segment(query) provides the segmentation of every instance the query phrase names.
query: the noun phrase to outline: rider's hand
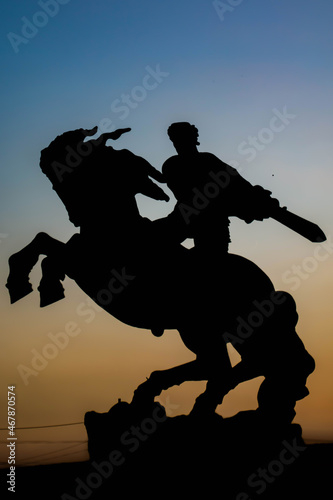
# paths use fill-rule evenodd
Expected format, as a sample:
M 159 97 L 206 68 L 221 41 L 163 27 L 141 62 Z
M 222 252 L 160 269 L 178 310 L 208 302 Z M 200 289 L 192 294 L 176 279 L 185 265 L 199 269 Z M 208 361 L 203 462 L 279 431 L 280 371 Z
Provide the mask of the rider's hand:
M 280 206 L 280 202 L 276 199 L 271 197 L 272 192 L 263 188 L 260 186 L 254 186 L 255 191 L 256 189 L 256 194 L 254 198 L 254 202 L 251 208 L 252 219 L 259 220 L 261 221 L 267 218 L 271 217 L 275 210 L 277 210 Z

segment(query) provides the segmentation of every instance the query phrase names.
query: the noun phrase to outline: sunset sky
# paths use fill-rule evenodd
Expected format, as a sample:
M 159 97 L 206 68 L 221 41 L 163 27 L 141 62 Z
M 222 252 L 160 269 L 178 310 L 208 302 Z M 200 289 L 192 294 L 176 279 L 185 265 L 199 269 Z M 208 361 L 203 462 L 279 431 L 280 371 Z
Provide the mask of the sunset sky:
M 7 428 L 7 385 L 16 385 L 16 427 L 30 427 L 82 422 L 86 410 L 107 411 L 120 398 L 130 402 L 134 389 L 154 370 L 172 367 L 195 357 L 184 347 L 176 331 L 167 331 L 162 338 L 154 338 L 150 332 L 128 327 L 97 308 L 69 277 L 64 281 L 66 299 L 41 310 L 37 288 L 41 274 L 39 263 L 30 276 L 35 292 L 11 306 L 6 284 L 9 256 L 30 242 L 40 230 L 66 242 L 77 230 L 68 220 L 65 208 L 38 166 L 40 153 L 56 136 L 67 130 L 98 125 L 101 131 L 124 127 L 133 128 L 114 145 L 117 149 L 126 148 L 150 161 L 158 170 L 174 151 L 165 131 L 173 121 L 189 121 L 199 128 L 200 151 L 208 151 L 236 167 L 247 180 L 270 190 L 289 210 L 320 225 L 327 236 L 326 244 L 313 244 L 272 219 L 248 224 L 232 218 L 230 251 L 251 259 L 269 275 L 276 288 L 293 294 L 299 313 L 298 333 L 318 365 L 308 382 L 310 396 L 297 404 L 296 422 L 301 423 L 305 439 L 333 440 L 333 316 L 332 131 L 333 102 L 332 90 L 333 4 L 325 0 L 252 0 L 215 2 L 204 0 L 90 0 L 11 1 L 6 3 L 1 16 L 1 146 L 0 251 L 1 265 L 0 312 L 2 324 L 0 342 L 0 428 Z M 18 431 L 18 463 L 28 464 L 87 459 L 84 426 L 79 426 Z M 161 394 L 160 400 L 171 416 L 188 412 L 206 383 L 188 383 Z M 242 385 L 228 395 L 217 411 L 226 417 L 255 406 L 259 379 Z M 172 212 L 174 197 L 167 203 L 137 196 L 141 214 L 154 220 Z M 58 333 L 68 331 L 68 344 L 62 349 L 49 348 L 53 358 L 39 364 L 39 370 L 24 379 L 21 366 L 32 368 L 35 357 L 46 351 Z M 7 462 L 6 431 L 1 431 L 1 463 Z

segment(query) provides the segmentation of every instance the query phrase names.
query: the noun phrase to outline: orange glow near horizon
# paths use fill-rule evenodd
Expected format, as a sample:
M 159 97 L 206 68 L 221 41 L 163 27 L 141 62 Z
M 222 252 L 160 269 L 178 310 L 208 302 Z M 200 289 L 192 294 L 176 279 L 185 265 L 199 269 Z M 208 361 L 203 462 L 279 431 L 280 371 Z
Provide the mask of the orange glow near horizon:
M 146 379 L 153 370 L 171 367 L 194 359 L 194 355 L 184 347 L 177 331 L 168 331 L 160 338 L 153 337 L 150 332 L 125 326 L 100 309 L 68 278 L 64 282 L 67 298 L 45 309 L 40 309 L 38 293 L 34 293 L 14 305 L 2 305 L 2 310 L 6 312 L 5 333 L 7 354 L 2 360 L 2 368 L 6 376 L 5 385 L 15 384 L 17 396 L 17 427 L 82 422 L 86 411 L 106 412 L 119 398 L 129 402 L 136 387 Z M 287 288 L 285 280 L 285 271 L 292 268 L 293 263 L 271 263 L 271 270 L 269 274 L 277 289 L 284 289 L 292 293 L 298 305 L 299 319 L 297 330 L 306 347 L 316 360 L 316 370 L 308 379 L 309 396 L 297 404 L 295 422 L 302 424 L 304 438 L 318 440 L 333 440 L 333 400 L 328 382 L 332 376 L 331 356 L 333 341 L 326 330 L 332 316 L 330 298 L 332 294 L 333 259 L 331 255 L 318 269 L 301 282 L 294 292 Z M 22 464 L 34 463 L 29 458 L 46 454 L 41 463 L 56 460 L 56 452 L 72 444 L 78 447 L 60 460 L 87 459 L 87 451 L 84 444 L 76 442 L 85 439 L 85 431 L 82 425 L 77 428 L 43 429 L 18 432 L 22 444 L 19 448 L 18 456 Z M 190 412 L 196 397 L 204 390 L 205 382 L 192 382 L 164 391 L 159 399 L 171 416 Z M 257 408 L 256 395 L 260 382 L 260 378 L 240 385 L 227 395 L 217 411 L 227 418 L 240 411 Z M 64 349 L 47 346 L 53 343 L 57 333 L 65 331 L 69 324 L 72 333 Z M 6 392 L 2 386 L 0 404 L 5 407 Z M 239 355 L 229 348 L 233 364 L 239 359 Z M 50 441 L 60 441 L 59 446 L 55 443 L 37 444 L 38 439 Z M 46 351 L 49 357 L 44 366 L 40 358 Z M 1 428 L 7 424 L 2 415 Z M 39 271 L 35 273 L 36 289 Z M 0 460 L 6 462 L 4 455 Z M 24 368 L 32 369 L 31 373 Z

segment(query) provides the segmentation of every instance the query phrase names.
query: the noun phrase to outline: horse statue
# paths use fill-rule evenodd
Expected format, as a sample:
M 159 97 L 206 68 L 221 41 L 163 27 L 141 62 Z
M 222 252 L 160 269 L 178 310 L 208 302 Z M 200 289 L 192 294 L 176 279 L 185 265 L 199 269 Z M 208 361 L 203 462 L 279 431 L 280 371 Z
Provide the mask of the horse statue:
M 90 130 L 79 129 L 62 134 L 41 152 L 40 166 L 67 209 L 71 222 L 81 229 L 66 244 L 40 232 L 25 248 L 9 257 L 10 270 L 7 284 L 12 304 L 32 291 L 29 274 L 41 254 L 46 256 L 42 262 L 42 277 L 39 287 L 42 308 L 64 297 L 62 282 L 66 275 L 102 308 L 123 323 L 138 328 L 151 330 L 158 337 L 167 329 L 178 330 L 182 341 L 195 356 L 193 361 L 168 369 L 154 372 L 134 392 L 132 404 L 150 404 L 161 391 L 188 381 L 207 380 L 206 391 L 196 399 L 192 414 L 213 413 L 226 394 L 240 383 L 258 376 L 265 376 L 258 393 L 259 410 L 264 414 L 293 420 L 295 402 L 307 395 L 306 380 L 315 367 L 313 358 L 308 353 L 296 332 L 297 314 L 294 300 L 288 293 L 276 291 L 269 277 L 254 263 L 239 255 L 227 254 L 220 262 L 203 260 L 195 248 L 188 249 L 180 244 L 186 237 L 186 226 L 175 209 L 166 217 L 153 221 L 140 215 L 135 197 L 139 192 L 156 200 L 168 200 L 168 196 L 152 179 L 163 183 L 162 175 L 145 160 L 126 150 L 117 150 L 105 145 L 107 139 L 116 139 L 129 128 L 102 135 L 98 140 L 84 141 L 96 133 L 97 128 Z M 229 341 L 240 354 L 242 359 L 236 367 L 231 366 L 227 349 Z

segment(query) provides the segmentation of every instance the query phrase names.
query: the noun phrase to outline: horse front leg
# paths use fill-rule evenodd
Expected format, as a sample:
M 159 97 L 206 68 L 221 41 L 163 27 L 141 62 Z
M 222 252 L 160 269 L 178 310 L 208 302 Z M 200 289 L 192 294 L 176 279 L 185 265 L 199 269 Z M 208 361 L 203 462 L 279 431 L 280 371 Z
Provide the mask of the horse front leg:
M 18 252 L 12 255 L 9 259 L 9 268 L 10 270 L 6 285 L 9 291 L 11 302 L 12 304 L 19 300 L 33 291 L 32 285 L 29 281 L 29 275 L 32 269 L 37 262 L 40 255 L 47 255 L 50 259 L 48 263 L 46 258 L 42 265 L 43 274 L 52 274 L 52 266 L 55 273 L 59 278 L 64 275 L 59 270 L 55 271 L 55 267 L 59 267 L 55 263 L 60 257 L 64 250 L 65 244 L 49 236 L 48 234 L 42 232 L 37 234 L 35 238 L 28 245 Z M 53 266 L 51 264 L 53 260 Z
M 191 412 L 191 415 L 205 415 L 214 413 L 218 405 L 222 403 L 224 397 L 234 386 L 232 374 L 232 368 L 225 343 L 222 338 L 217 337 L 207 346 L 204 345 L 198 358 L 203 369 L 207 375 L 207 383 L 205 392 L 199 395 Z

